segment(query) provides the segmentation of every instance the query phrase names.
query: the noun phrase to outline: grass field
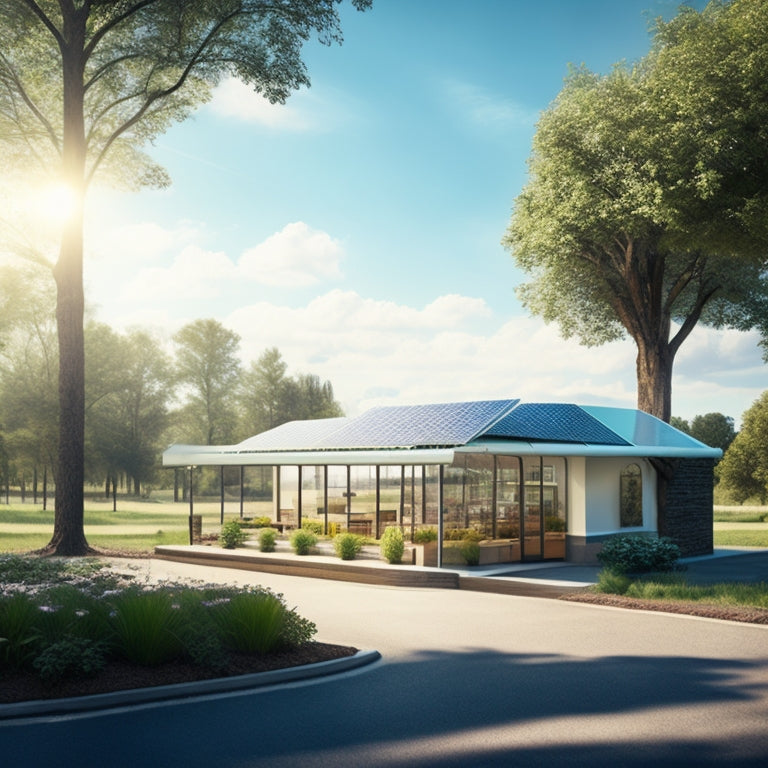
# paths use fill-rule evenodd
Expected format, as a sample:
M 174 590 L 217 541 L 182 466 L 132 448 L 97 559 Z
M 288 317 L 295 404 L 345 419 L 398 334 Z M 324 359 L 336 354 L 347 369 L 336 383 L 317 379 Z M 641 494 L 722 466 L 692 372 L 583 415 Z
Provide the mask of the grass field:
M 113 511 L 111 501 L 85 501 L 85 533 L 90 544 L 100 548 L 150 553 L 155 546 L 165 544 L 185 544 L 189 542 L 188 523 L 189 507 L 186 502 L 158 501 L 144 501 L 128 498 L 118 499 L 117 511 Z M 14 503 L 9 505 L 0 504 L 0 552 L 24 552 L 41 548 L 49 542 L 53 528 L 53 509 L 43 510 L 41 505 Z M 716 507 L 714 513 L 714 544 L 719 547 L 768 547 L 768 507 Z M 219 533 L 220 528 L 221 502 L 203 500 L 194 503 L 194 513 L 202 515 L 203 534 Z M 271 506 L 270 502 L 249 502 L 244 509 L 245 516 L 269 515 Z M 225 520 L 240 516 L 239 502 L 226 501 L 225 506 Z

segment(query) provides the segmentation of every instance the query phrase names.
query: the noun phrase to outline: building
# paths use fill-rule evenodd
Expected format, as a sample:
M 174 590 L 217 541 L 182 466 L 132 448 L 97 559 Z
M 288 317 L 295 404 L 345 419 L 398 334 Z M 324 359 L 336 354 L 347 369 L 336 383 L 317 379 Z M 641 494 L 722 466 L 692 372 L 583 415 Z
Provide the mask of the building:
M 426 405 L 377 407 L 357 417 L 290 422 L 231 446 L 173 445 L 162 454 L 164 467 L 221 467 L 223 501 L 225 467 L 239 467 L 241 497 L 247 468 L 268 468 L 273 521 L 299 527 L 305 517 L 319 519 L 327 532 L 345 530 L 379 536 L 387 525 L 400 525 L 408 539 L 425 526 L 437 530 L 437 566 L 463 562 L 462 547 L 467 537 L 480 541 L 480 563 L 556 560 L 593 563 L 604 539 L 619 534 L 668 535 L 677 542 L 684 556 L 712 553 L 713 465 L 722 454 L 642 411 L 570 404 L 524 403 L 514 399 Z M 660 515 L 659 494 L 665 495 L 664 514 Z

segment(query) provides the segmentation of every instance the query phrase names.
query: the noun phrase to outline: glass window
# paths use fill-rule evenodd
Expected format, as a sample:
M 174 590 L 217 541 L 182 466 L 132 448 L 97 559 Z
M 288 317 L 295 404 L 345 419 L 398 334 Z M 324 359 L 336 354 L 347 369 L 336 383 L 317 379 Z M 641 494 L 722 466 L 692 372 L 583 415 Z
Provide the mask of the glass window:
M 620 527 L 638 527 L 643 525 L 642 512 L 642 474 L 640 466 L 634 463 L 626 466 L 622 469 L 620 476 Z
M 497 512 L 496 531 L 497 538 L 504 539 L 520 539 L 520 461 L 517 457 L 499 456 L 497 459 L 496 486 L 496 508 Z

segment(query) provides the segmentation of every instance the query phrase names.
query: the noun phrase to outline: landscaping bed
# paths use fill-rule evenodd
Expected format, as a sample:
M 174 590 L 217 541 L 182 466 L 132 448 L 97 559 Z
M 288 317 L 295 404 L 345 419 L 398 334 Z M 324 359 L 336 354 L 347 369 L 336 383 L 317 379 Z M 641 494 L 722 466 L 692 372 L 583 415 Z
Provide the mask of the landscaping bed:
M 584 591 L 560 596 L 560 599 L 574 602 L 587 603 L 629 609 L 653 611 L 698 616 L 705 618 L 716 619 L 758 624 L 768 624 L 768 609 L 746 606 L 729 605 L 730 606 L 680 601 L 647 600 L 619 595 Z
M 264 655 L 236 653 L 230 654 L 225 668 L 216 670 L 183 661 L 174 661 L 154 667 L 144 667 L 123 661 L 111 661 L 99 674 L 89 677 L 64 679 L 54 683 L 44 681 L 35 672 L 27 670 L 4 670 L 0 679 L 0 704 L 6 704 L 27 701 L 85 696 L 141 688 L 151 687 L 257 673 L 328 661 L 353 656 L 358 649 L 344 646 L 312 642 L 303 646 Z

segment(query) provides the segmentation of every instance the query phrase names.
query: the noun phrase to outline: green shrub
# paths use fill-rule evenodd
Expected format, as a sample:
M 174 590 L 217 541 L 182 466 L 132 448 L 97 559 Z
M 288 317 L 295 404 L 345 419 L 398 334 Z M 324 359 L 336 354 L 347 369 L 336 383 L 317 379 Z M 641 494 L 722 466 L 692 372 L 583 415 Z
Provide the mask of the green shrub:
M 413 543 L 419 544 L 423 544 L 437 541 L 438 537 L 438 533 L 437 528 L 431 527 L 417 529 L 414 533 L 413 538 Z
M 285 614 L 285 607 L 277 596 L 267 593 L 246 592 L 236 595 L 230 599 L 222 602 L 215 607 L 213 614 L 225 643 L 238 651 L 248 653 L 267 653 L 278 647 L 281 641 Z
M 622 595 L 626 593 L 632 582 L 630 578 L 625 573 L 617 571 L 611 568 L 603 568 L 598 574 L 598 582 L 594 587 L 594 591 L 602 593 Z
M 318 520 L 308 518 L 304 518 L 302 521 L 302 530 L 308 531 L 319 537 L 319 536 L 323 535 L 323 523 Z
M 444 538 L 449 541 L 480 541 L 486 538 L 484 534 L 472 528 L 461 528 L 459 529 L 449 529 L 445 531 Z
M 296 531 L 291 535 L 290 542 L 292 547 L 297 555 L 306 555 L 310 553 L 311 548 L 317 544 L 318 538 L 315 534 L 308 530 L 302 529 Z
M 16 594 L 0 599 L 0 637 L 4 641 L 0 645 L 0 659 L 6 664 L 13 667 L 21 667 L 32 658 L 41 635 L 38 623 L 40 613 L 38 607 L 27 594 Z
M 350 533 L 343 533 L 338 535 L 334 539 L 334 547 L 337 554 L 342 560 L 353 560 L 360 551 L 363 545 L 363 540 L 357 535 Z
M 181 634 L 183 622 L 183 615 L 178 604 L 173 601 L 171 594 L 163 590 L 143 591 L 133 589 L 123 592 L 113 600 L 113 626 L 118 650 L 128 660 L 144 666 L 155 666 L 180 656 L 182 652 Z
M 475 541 L 465 540 L 460 549 L 462 557 L 463 557 L 467 565 L 473 566 L 474 565 L 478 565 L 480 560 L 480 545 Z
M 384 559 L 391 564 L 397 564 L 401 563 L 404 552 L 404 541 L 402 532 L 400 528 L 396 526 L 388 526 L 385 530 L 382 536 L 380 545 L 381 553 Z
M 76 677 L 91 676 L 101 671 L 106 666 L 106 658 L 109 647 L 105 641 L 84 637 L 66 636 L 60 640 L 46 647 L 34 660 L 33 666 L 44 680 L 54 682 L 69 677 Z
M 566 521 L 557 515 L 550 515 L 545 517 L 545 525 L 544 527 L 545 531 L 554 532 L 564 532 L 566 529 Z
M 232 549 L 243 545 L 247 537 L 237 520 L 230 520 L 222 526 L 219 538 L 219 542 L 223 548 Z
M 276 547 L 276 542 L 278 535 L 278 531 L 273 528 L 264 528 L 260 530 L 259 539 L 259 543 L 260 551 L 265 552 L 274 552 Z
M 657 538 L 633 535 L 635 536 L 617 536 L 605 541 L 597 557 L 603 566 L 618 572 L 637 573 L 655 571 L 667 571 L 673 569 L 680 554 L 679 547 L 667 537 Z

